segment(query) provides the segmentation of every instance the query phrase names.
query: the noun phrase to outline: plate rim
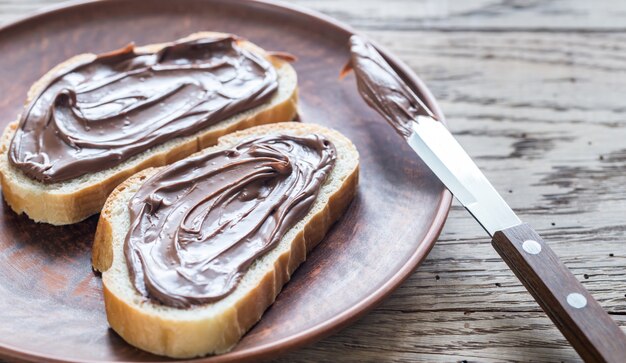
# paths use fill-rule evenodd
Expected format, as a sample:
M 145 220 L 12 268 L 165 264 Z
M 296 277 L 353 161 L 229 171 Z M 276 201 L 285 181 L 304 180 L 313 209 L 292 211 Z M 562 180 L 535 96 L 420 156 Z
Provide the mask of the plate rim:
M 236 361 L 265 360 L 313 343 L 331 335 L 345 328 L 375 308 L 407 279 L 425 259 L 436 242 L 445 224 L 452 202 L 452 194 L 442 185 L 439 205 L 437 205 L 435 215 L 423 238 L 402 267 L 376 290 L 357 304 L 325 321 L 301 332 L 269 343 L 239 351 L 217 355 L 177 361 L 203 363 L 212 363 Z M 361 34 L 361 32 L 342 22 L 320 12 L 298 5 L 276 0 L 195 0 L 210 3 L 225 3 L 231 6 L 256 6 L 276 11 L 287 12 L 321 21 L 338 30 L 350 34 Z M 108 2 L 129 2 L 135 0 L 71 0 L 46 6 L 36 11 L 0 26 L 1 33 L 29 22 L 61 12 Z M 447 123 L 438 103 L 426 85 L 403 61 L 377 42 L 371 41 L 387 60 L 411 82 L 414 83 L 425 99 L 426 103 L 442 122 Z M 24 349 L 0 342 L 0 357 L 15 358 L 30 361 L 34 360 L 48 362 L 103 362 L 99 360 L 80 361 Z

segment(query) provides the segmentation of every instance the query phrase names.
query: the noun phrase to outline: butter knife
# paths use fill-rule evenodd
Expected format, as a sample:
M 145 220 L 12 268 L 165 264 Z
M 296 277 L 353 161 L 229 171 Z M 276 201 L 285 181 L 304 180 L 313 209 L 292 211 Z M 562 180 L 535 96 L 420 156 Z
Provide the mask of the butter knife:
M 492 238 L 492 245 L 582 358 L 588 362 L 626 362 L 626 336 L 615 322 L 566 267 L 534 229 L 521 221 L 499 194 L 452 135 L 417 95 L 390 66 L 372 44 L 359 35 L 353 35 L 350 40 L 351 59 L 342 72 L 342 76 L 351 70 L 355 73 L 359 90 L 366 102 L 386 119 Z

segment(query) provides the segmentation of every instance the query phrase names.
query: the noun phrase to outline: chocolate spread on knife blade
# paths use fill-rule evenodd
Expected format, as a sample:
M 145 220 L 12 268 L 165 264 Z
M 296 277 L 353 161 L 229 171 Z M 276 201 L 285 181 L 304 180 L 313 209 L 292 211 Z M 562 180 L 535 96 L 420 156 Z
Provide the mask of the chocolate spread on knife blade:
M 125 241 L 124 252 L 132 283 L 141 294 L 173 307 L 185 307 L 220 300 L 234 290 L 243 275 L 254 261 L 275 247 L 286 232 L 308 213 L 333 166 L 336 158 L 335 146 L 326 138 L 313 134 L 305 136 L 275 135 L 246 140 L 227 150 L 216 151 L 180 161 L 164 169 L 145 181 L 129 203 L 131 225 Z
M 350 38 L 351 60 L 342 71 L 342 76 L 351 70 L 354 70 L 359 91 L 364 100 L 390 123 L 400 135 L 406 138 L 411 135 L 411 122 L 416 120 L 418 116 L 427 116 L 435 118 L 433 114 L 406 83 L 391 67 L 371 44 L 359 36 L 354 35 Z
M 170 43 L 157 52 L 136 52 L 132 45 L 116 51 L 92 57 L 57 72 L 40 93 L 26 106 L 10 148 L 10 162 L 29 176 L 45 184 L 63 181 L 116 166 L 133 156 L 176 137 L 192 135 L 200 130 L 236 114 L 264 103 L 274 94 L 278 86 L 276 71 L 269 61 L 238 46 L 235 38 L 230 36 L 221 38 L 206 38 Z

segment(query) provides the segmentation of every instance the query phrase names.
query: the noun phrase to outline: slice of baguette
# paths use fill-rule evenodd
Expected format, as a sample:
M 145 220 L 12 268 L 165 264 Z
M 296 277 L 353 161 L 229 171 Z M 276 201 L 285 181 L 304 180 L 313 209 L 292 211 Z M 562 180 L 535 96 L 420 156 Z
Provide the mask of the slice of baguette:
M 198 154 L 229 148 L 245 138 L 258 135 L 279 134 L 305 135 L 315 133 L 328 137 L 336 146 L 337 158 L 334 168 L 323 185 L 309 213 L 284 235 L 277 247 L 253 263 L 234 291 L 223 299 L 213 303 L 194 306 L 188 309 L 179 309 L 161 305 L 140 295 L 131 283 L 123 249 L 124 240 L 129 228 L 129 213 L 127 204 L 144 181 L 160 169 L 147 169 L 133 176 L 117 187 L 108 198 L 100 217 L 93 247 L 92 263 L 94 268 L 102 273 L 105 307 L 110 326 L 124 339 L 132 345 L 155 354 L 178 358 L 188 358 L 210 354 L 217 354 L 229 351 L 239 340 L 261 317 L 266 308 L 270 306 L 295 269 L 306 259 L 307 253 L 321 241 L 332 224 L 341 216 L 355 194 L 358 181 L 359 155 L 353 143 L 338 132 L 316 125 L 291 122 L 256 127 L 222 137 L 216 146 L 203 150 Z
M 208 146 L 214 145 L 220 136 L 239 130 L 258 125 L 294 120 L 297 110 L 297 76 L 292 66 L 284 60 L 270 55 L 262 49 L 247 41 L 241 41 L 239 46 L 264 56 L 271 61 L 277 71 L 279 84 L 278 89 L 269 102 L 241 113 L 209 127 L 194 135 L 176 138 L 141 153 L 115 167 L 64 182 L 44 184 L 28 177 L 8 162 L 8 152 L 10 144 L 18 124 L 14 122 L 8 125 L 0 140 L 0 179 L 5 200 L 17 214 L 24 212 L 34 221 L 60 225 L 76 223 L 100 211 L 109 193 L 120 183 L 137 172 L 146 168 L 165 165 L 183 158 Z M 83 54 L 74 57 L 55 67 L 32 86 L 28 93 L 27 102 L 34 98 L 49 81 L 55 72 L 81 60 L 95 56 L 91 54 Z M 200 32 L 183 39 L 224 36 L 224 33 Z M 165 44 L 154 44 L 136 48 L 140 51 L 156 51 L 162 48 Z

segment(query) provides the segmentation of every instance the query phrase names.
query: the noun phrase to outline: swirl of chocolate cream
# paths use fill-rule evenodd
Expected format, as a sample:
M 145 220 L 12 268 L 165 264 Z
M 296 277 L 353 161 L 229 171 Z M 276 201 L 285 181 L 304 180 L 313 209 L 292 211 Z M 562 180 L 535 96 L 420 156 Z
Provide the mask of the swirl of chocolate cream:
M 246 140 L 229 149 L 209 153 L 180 161 L 162 170 L 144 182 L 129 203 L 131 225 L 125 240 L 124 251 L 132 283 L 138 292 L 165 305 L 179 308 L 216 301 L 223 298 L 233 291 L 241 278 L 256 259 L 273 249 L 288 230 L 307 214 L 334 165 L 337 154 L 333 144 L 322 136 L 313 134 L 304 136 L 275 135 Z
M 374 109 L 388 121 L 400 135 L 407 139 L 411 133 L 410 124 L 420 116 L 427 116 L 436 118 L 428 108 L 407 84 L 389 65 L 371 43 L 357 35 L 352 35 L 350 41 L 351 59 L 341 72 L 341 78 L 351 70 L 355 72 L 359 92 L 368 105 Z
M 10 147 L 10 162 L 28 176 L 44 183 L 60 182 L 116 166 L 133 156 L 176 137 L 187 136 L 238 113 L 266 102 L 278 88 L 276 71 L 268 60 L 238 46 L 235 38 L 230 36 L 221 38 L 204 38 L 170 43 L 156 52 L 139 52 L 131 45 L 117 51 L 92 57 L 58 71 L 25 108 Z

